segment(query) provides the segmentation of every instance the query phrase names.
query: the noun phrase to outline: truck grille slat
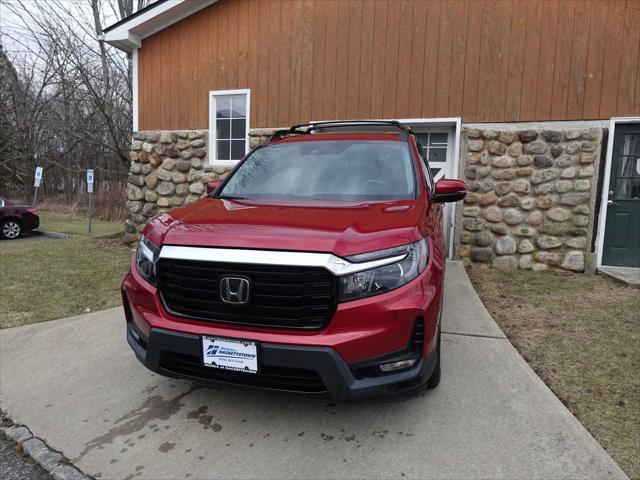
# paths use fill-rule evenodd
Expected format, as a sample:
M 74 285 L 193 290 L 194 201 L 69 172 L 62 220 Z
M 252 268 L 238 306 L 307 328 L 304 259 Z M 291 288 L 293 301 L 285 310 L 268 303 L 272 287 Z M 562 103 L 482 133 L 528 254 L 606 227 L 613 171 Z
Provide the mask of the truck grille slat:
M 166 310 L 175 315 L 203 320 L 259 326 L 305 329 L 318 329 L 324 327 L 336 308 L 336 278 L 324 268 L 243 264 L 171 259 L 161 258 L 157 266 L 158 288 Z M 250 282 L 250 300 L 245 306 L 221 302 L 219 291 L 219 278 L 226 275 L 247 277 Z

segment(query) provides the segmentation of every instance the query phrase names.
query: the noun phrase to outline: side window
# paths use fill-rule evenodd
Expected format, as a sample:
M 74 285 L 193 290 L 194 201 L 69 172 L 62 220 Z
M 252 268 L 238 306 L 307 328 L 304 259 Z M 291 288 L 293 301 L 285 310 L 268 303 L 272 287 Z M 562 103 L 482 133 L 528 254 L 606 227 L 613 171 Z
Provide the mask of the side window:
M 433 179 L 440 179 L 444 174 L 447 158 L 447 154 L 449 139 L 449 133 L 443 132 L 432 131 L 430 132 L 415 132 L 417 140 L 421 143 L 423 153 L 427 160 L 431 173 Z
M 431 175 L 431 171 L 425 154 L 424 149 L 421 144 L 417 141 L 416 145 L 420 155 L 421 159 L 421 166 L 423 170 L 429 192 L 433 194 L 434 188 L 433 179 Z
M 210 92 L 210 128 L 209 163 L 233 164 L 242 159 L 248 150 L 248 143 L 250 94 L 249 90 L 237 90 L 233 91 L 216 91 Z

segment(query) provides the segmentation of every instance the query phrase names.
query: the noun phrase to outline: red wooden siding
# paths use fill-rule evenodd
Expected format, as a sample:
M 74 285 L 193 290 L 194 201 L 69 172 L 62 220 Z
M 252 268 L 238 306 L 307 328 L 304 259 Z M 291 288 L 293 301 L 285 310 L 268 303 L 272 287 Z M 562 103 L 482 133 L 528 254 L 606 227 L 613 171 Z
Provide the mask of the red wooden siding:
M 251 127 L 272 127 L 313 120 L 348 118 L 405 118 L 462 117 L 464 122 L 495 122 L 588 119 L 640 115 L 640 0 L 222 0 L 144 40 L 139 55 L 139 118 L 141 130 L 208 128 L 208 91 L 245 88 L 252 89 Z

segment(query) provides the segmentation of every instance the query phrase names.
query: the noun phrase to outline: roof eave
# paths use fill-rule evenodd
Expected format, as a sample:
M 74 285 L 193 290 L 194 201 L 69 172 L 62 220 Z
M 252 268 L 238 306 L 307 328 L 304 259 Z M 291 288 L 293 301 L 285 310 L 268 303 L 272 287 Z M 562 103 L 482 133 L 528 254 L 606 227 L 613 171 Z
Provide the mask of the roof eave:
M 105 42 L 125 52 L 129 52 L 142 46 L 142 40 L 216 2 L 218 0 L 201 0 L 197 1 L 183 0 L 164 0 L 151 5 L 145 9 L 103 30 L 103 38 Z

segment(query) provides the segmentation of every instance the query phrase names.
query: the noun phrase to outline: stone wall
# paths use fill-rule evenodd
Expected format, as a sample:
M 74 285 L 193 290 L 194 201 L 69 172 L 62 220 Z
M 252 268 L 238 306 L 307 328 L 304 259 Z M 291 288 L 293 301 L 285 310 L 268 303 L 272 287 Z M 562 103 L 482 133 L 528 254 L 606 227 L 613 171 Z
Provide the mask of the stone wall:
M 585 260 L 591 247 L 591 234 L 593 230 L 595 197 L 603 131 L 600 127 L 580 129 L 484 129 L 468 126 L 463 129 L 461 147 L 461 172 L 469 190 L 463 206 L 458 211 L 456 252 L 465 262 L 484 263 L 500 269 L 526 269 L 541 270 L 554 267 L 580 272 L 585 270 Z
M 127 243 L 136 241 L 149 219 L 155 215 L 186 204 L 192 203 L 206 195 L 206 182 L 223 178 L 233 167 L 209 164 L 207 156 L 208 130 L 192 130 L 190 131 L 153 131 L 137 132 L 133 134 L 130 153 L 131 163 L 126 193 L 128 218 L 125 224 L 122 240 Z M 250 144 L 251 148 L 267 140 L 273 129 L 250 130 Z

